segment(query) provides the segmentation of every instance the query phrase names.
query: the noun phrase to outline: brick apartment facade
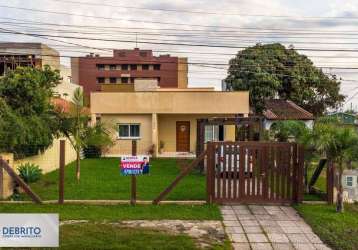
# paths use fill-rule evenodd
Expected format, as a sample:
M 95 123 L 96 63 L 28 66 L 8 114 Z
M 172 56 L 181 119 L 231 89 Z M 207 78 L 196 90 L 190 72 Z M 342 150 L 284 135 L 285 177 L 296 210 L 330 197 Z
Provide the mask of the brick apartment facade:
M 188 70 L 186 58 L 173 57 L 169 55 L 154 56 L 152 50 L 141 50 L 137 48 L 131 50 L 113 50 L 113 57 L 103 57 L 92 54 L 85 57 L 71 58 L 71 65 L 73 82 L 77 83 L 82 86 L 86 95 L 88 95 L 92 92 L 100 91 L 111 92 L 130 92 L 134 91 L 134 84 L 135 80 L 144 79 L 153 79 L 157 81 L 160 88 L 187 88 L 188 81 L 187 74 Z

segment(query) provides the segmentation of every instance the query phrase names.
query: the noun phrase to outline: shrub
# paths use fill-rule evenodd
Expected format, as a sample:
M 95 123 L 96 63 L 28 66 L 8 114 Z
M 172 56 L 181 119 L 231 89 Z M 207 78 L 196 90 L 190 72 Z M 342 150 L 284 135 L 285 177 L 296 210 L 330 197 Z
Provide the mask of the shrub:
M 41 178 L 42 174 L 42 169 L 37 165 L 29 163 L 24 163 L 26 164 L 22 164 L 18 167 L 19 175 L 27 184 L 32 183 L 37 181 Z

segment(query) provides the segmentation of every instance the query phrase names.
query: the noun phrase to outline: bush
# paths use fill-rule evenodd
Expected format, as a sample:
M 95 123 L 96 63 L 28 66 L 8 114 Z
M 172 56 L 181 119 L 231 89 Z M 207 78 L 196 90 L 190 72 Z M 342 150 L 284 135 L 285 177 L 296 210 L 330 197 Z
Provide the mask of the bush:
M 26 164 L 22 164 L 18 167 L 19 175 L 27 184 L 32 183 L 37 181 L 41 178 L 42 174 L 42 169 L 37 165 L 29 163 L 24 163 Z
M 85 158 L 100 158 L 102 154 L 102 151 L 100 147 L 94 146 L 87 146 L 83 151 Z

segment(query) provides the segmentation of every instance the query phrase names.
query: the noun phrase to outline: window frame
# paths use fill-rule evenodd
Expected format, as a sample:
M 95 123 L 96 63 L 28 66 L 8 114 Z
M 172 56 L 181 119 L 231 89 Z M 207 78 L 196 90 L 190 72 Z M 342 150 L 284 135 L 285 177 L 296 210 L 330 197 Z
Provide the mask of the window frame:
M 353 187 L 354 181 L 354 180 L 353 176 L 346 176 L 346 186 L 349 187 Z M 348 184 L 349 182 L 350 184 L 351 185 Z M 351 180 L 348 180 L 349 179 Z
M 118 128 L 117 135 L 117 139 L 122 140 L 126 140 L 141 139 L 141 124 L 139 123 L 119 123 L 117 124 Z M 120 136 L 120 126 L 128 126 L 128 136 Z M 131 126 L 138 126 L 139 134 L 138 136 L 132 136 L 131 133 Z
M 97 84 L 105 84 L 105 77 L 97 77 Z M 103 79 L 103 82 L 100 82 L 100 79 Z
M 109 79 L 109 83 L 112 84 L 116 84 L 117 82 L 117 78 L 115 77 L 110 77 Z M 114 82 L 111 81 L 114 79 Z

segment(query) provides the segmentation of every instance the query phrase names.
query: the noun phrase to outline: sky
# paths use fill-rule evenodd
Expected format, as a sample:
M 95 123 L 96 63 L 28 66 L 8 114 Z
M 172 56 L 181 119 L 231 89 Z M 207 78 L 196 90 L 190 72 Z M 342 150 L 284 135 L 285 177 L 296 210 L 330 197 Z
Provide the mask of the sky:
M 82 56 L 91 52 L 103 55 L 111 55 L 111 49 L 130 49 L 136 47 L 143 49 L 152 49 L 156 55 L 165 54 L 188 57 L 189 63 L 189 85 L 193 87 L 203 87 L 212 86 L 220 90 L 222 79 L 226 78 L 228 61 L 242 48 L 262 43 L 280 42 L 287 46 L 292 45 L 302 54 L 306 54 L 311 60 L 327 74 L 336 75 L 342 81 L 341 92 L 348 97 L 343 109 L 352 107 L 358 111 L 358 0 L 272 0 L 268 1 L 256 0 L 235 0 L 229 1 L 205 0 L 158 1 L 71 0 L 0 0 L 0 28 L 8 32 L 17 32 L 22 34 L 9 34 L 0 29 L 0 41 L 31 42 L 43 42 L 56 49 L 62 54 L 61 63 L 69 66 L 69 56 Z

